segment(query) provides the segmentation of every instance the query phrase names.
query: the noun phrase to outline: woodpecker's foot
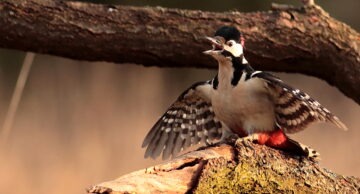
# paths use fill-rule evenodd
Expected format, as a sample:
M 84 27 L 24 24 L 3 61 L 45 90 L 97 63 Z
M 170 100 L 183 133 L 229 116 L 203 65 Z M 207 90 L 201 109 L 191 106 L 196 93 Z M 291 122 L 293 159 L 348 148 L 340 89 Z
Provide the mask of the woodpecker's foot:
M 238 135 L 237 135 L 229 130 L 224 130 L 222 134 L 221 138 L 219 142 L 220 143 L 232 144 L 233 145 L 238 138 Z
M 206 140 L 205 143 L 206 147 L 210 147 L 214 145 L 215 143 L 208 140 Z
M 254 142 L 258 142 L 260 136 L 257 134 L 252 134 L 250 135 L 245 137 L 239 138 L 236 140 L 235 145 L 237 146 L 241 144 L 246 146 L 249 147 L 249 142 L 256 143 Z
M 220 140 L 216 142 L 212 142 L 208 141 L 205 142 L 206 146 L 204 146 L 204 148 L 209 147 L 213 147 L 223 144 L 234 145 L 236 141 L 238 138 L 239 137 L 235 134 L 231 134 L 233 135 L 226 136 L 225 138 L 221 138 Z

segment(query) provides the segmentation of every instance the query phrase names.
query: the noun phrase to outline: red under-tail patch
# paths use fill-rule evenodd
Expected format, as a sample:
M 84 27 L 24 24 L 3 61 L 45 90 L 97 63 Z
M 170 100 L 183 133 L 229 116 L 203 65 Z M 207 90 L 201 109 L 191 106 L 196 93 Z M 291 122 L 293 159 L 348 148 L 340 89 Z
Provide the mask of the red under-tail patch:
M 292 152 L 297 154 L 299 155 L 303 155 L 307 156 L 308 154 L 300 145 L 300 144 L 295 141 L 288 138 L 281 129 L 268 133 L 258 133 L 259 137 L 258 138 L 258 143 L 263 145 L 264 144 L 270 147 Z
M 259 133 L 259 137 L 258 142 L 260 144 L 264 144 L 268 146 L 273 147 L 283 148 L 283 147 L 287 145 L 285 145 L 287 141 L 287 136 L 283 133 L 284 132 L 280 129 L 273 132 L 267 133 Z

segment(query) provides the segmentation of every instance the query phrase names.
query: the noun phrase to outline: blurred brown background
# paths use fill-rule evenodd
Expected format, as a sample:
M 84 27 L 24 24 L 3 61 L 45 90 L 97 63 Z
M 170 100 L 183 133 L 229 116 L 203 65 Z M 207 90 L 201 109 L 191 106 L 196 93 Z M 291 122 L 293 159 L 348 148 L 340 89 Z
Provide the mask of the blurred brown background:
M 151 67 L 147 68 L 135 65 L 119 65 L 107 63 L 90 63 L 49 56 L 37 55 L 29 76 L 8 142 L 0 148 L 0 193 L 84 193 L 86 188 L 92 184 L 115 178 L 126 173 L 160 162 L 142 158 L 144 150 L 140 148 L 144 136 L 163 112 L 182 91 L 194 82 L 211 78 L 216 72 L 212 70 L 196 69 L 172 69 Z M 292 137 L 313 147 L 321 153 L 323 166 L 342 174 L 360 176 L 360 155 L 358 150 L 360 146 L 360 106 L 343 95 L 335 88 L 316 78 L 300 75 L 282 73 L 277 75 L 286 81 L 310 94 L 342 119 L 351 130 L 344 132 L 329 124 L 316 124 Z M 215 0 L 193 2 L 189 0 L 162 1 L 106 1 L 105 2 L 140 6 L 145 5 L 218 11 L 234 10 L 245 11 L 267 10 L 271 1 L 266 0 L 246 1 Z M 0 49 L 0 124 L 3 123 L 24 55 L 22 52 Z M 329 1 L 316 1 L 334 17 L 348 24 L 359 31 L 360 23 L 359 0 Z M 279 3 L 285 2 L 299 5 L 299 1 L 275 1 Z

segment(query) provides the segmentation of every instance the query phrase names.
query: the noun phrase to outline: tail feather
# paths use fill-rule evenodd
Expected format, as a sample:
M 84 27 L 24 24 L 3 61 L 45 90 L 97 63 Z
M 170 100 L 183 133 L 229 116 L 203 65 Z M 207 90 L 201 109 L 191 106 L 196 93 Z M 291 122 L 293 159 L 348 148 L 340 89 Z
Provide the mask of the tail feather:
M 315 159 L 318 158 L 319 158 L 320 154 L 315 150 L 311 148 L 310 147 L 303 144 L 292 139 L 288 138 L 286 143 L 288 144 L 287 147 L 287 148 L 292 149 L 288 151 L 294 151 L 300 155 L 306 156 L 306 157 Z
M 346 125 L 342 122 L 341 122 L 339 118 L 335 116 L 334 116 L 330 119 L 328 120 L 339 128 L 344 130 L 345 131 L 349 130 L 348 129 Z

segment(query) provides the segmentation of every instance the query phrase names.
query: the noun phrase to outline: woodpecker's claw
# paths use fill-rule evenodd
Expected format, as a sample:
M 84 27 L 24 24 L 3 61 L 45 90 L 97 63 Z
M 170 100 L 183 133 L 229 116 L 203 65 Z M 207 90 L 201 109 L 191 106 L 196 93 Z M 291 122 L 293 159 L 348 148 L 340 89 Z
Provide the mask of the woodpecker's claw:
M 237 145 L 237 146 L 241 144 L 245 145 L 245 146 L 249 147 L 249 142 L 255 143 L 258 139 L 259 138 L 258 134 L 252 134 L 250 135 L 245 137 L 239 138 L 236 140 L 235 145 Z

